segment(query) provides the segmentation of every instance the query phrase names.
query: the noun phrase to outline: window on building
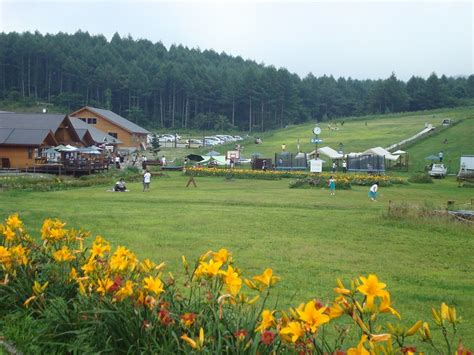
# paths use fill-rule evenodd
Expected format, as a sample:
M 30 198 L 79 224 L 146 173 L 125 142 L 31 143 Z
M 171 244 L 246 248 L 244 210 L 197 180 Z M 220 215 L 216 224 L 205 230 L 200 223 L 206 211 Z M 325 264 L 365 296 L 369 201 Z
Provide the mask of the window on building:
M 90 124 L 95 124 L 97 123 L 97 119 L 95 118 L 87 118 L 87 123 Z
M 82 121 L 87 123 L 87 119 L 85 118 L 80 118 Z
M 33 153 L 34 149 L 30 147 L 29 147 L 27 151 L 28 155 L 28 159 L 33 159 Z
M 118 139 L 118 134 L 115 132 L 108 132 L 109 135 L 117 139 Z

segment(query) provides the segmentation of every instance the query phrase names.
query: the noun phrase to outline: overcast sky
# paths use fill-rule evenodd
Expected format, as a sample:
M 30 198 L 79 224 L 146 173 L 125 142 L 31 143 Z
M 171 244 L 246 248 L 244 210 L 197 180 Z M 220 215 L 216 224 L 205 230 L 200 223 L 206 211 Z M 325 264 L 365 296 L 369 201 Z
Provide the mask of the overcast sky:
M 114 33 L 162 42 L 168 48 L 173 43 L 203 49 L 212 49 L 277 67 L 283 67 L 304 77 L 310 72 L 317 76 L 329 75 L 359 78 L 387 78 L 393 70 L 400 79 L 407 80 L 412 74 L 427 77 L 433 72 L 450 76 L 474 74 L 473 15 L 473 2 L 424 1 L 418 2 L 401 1 L 393 2 L 332 1 L 304 2 L 277 1 L 208 2 L 192 1 L 185 2 L 139 1 L 78 1 L 0 0 L 0 31 L 7 32 L 39 31 L 44 34 L 62 32 L 73 33 L 79 29 L 94 34 L 104 34 L 109 40 Z

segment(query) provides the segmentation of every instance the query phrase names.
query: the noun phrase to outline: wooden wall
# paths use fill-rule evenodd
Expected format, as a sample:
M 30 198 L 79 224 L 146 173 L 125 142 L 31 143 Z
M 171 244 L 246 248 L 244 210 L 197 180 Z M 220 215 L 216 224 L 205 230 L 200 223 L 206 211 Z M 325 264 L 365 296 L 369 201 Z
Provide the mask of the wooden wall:
M 74 114 L 74 117 L 81 118 L 97 118 L 97 123 L 93 126 L 102 131 L 106 133 L 112 132 L 117 134 L 117 139 L 121 140 L 124 143 L 117 145 L 120 147 L 133 147 L 140 148 L 140 143 L 146 143 L 146 134 L 131 133 L 124 129 L 105 119 L 91 111 L 84 109 Z
M 10 162 L 10 168 L 16 168 L 23 169 L 27 167 L 33 167 L 35 163 L 34 154 L 34 147 L 18 146 L 0 146 L 0 158 L 9 158 Z M 28 151 L 29 147 L 32 151 L 31 159 L 28 158 Z

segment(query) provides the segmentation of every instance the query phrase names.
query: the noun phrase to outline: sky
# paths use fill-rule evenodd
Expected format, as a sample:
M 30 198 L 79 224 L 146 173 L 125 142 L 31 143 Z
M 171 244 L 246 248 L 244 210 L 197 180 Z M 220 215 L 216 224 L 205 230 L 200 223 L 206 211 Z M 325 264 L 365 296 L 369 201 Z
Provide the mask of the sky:
M 109 39 L 116 33 L 163 43 L 168 49 L 171 44 L 181 44 L 190 48 L 211 49 L 276 67 L 284 67 L 304 78 L 310 72 L 317 76 L 328 75 L 367 79 L 388 78 L 394 71 L 398 78 L 407 80 L 413 75 L 427 77 L 433 72 L 450 76 L 474 74 L 474 6 L 472 1 L 374 1 L 347 0 L 343 1 L 270 1 L 266 0 L 218 1 L 178 1 L 170 2 L 154 0 L 100 0 L 62 0 L 44 1 L 0 0 L 0 31 L 7 32 L 37 31 L 44 33 L 87 31 L 91 34 L 103 34 Z

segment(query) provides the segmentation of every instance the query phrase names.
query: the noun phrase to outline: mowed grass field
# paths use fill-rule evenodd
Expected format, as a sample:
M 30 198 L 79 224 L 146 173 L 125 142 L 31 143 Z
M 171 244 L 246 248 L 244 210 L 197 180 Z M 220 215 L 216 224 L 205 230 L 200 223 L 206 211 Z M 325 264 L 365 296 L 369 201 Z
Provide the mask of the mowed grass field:
M 431 307 L 438 307 L 442 301 L 454 306 L 466 322 L 460 329 L 466 346 L 474 347 L 474 228 L 440 219 L 393 219 L 386 216 L 388 201 L 414 203 L 435 208 L 443 208 L 448 200 L 455 200 L 457 205 L 467 207 L 474 195 L 474 189 L 458 188 L 454 179 L 437 180 L 434 184 L 414 184 L 380 188 L 379 202 L 372 202 L 367 198 L 367 187 L 354 187 L 350 190 L 337 192 L 336 196 L 329 196 L 328 189 L 288 189 L 289 179 L 274 181 L 236 180 L 228 181 L 222 178 L 197 178 L 198 188 L 184 188 L 188 178 L 179 173 L 169 173 L 167 177 L 153 178 L 150 193 L 142 193 L 140 183 L 129 184 L 130 193 L 109 193 L 104 186 L 55 192 L 26 192 L 20 191 L 0 192 L 0 214 L 1 218 L 18 211 L 31 233 L 37 236 L 43 219 L 55 216 L 67 222 L 68 226 L 90 230 L 93 235 L 102 235 L 115 246 L 123 245 L 137 253 L 140 258 L 148 257 L 158 262 L 165 261 L 169 270 L 179 276 L 182 269 L 180 259 L 182 254 L 192 259 L 210 249 L 228 248 L 232 251 L 237 265 L 249 276 L 262 272 L 264 268 L 270 267 L 283 278 L 274 291 L 274 301 L 278 300 L 280 308 L 298 304 L 314 297 L 327 301 L 332 300 L 336 277 L 347 280 L 375 272 L 391 291 L 394 307 L 400 311 L 406 325 L 419 319 L 430 320 Z

